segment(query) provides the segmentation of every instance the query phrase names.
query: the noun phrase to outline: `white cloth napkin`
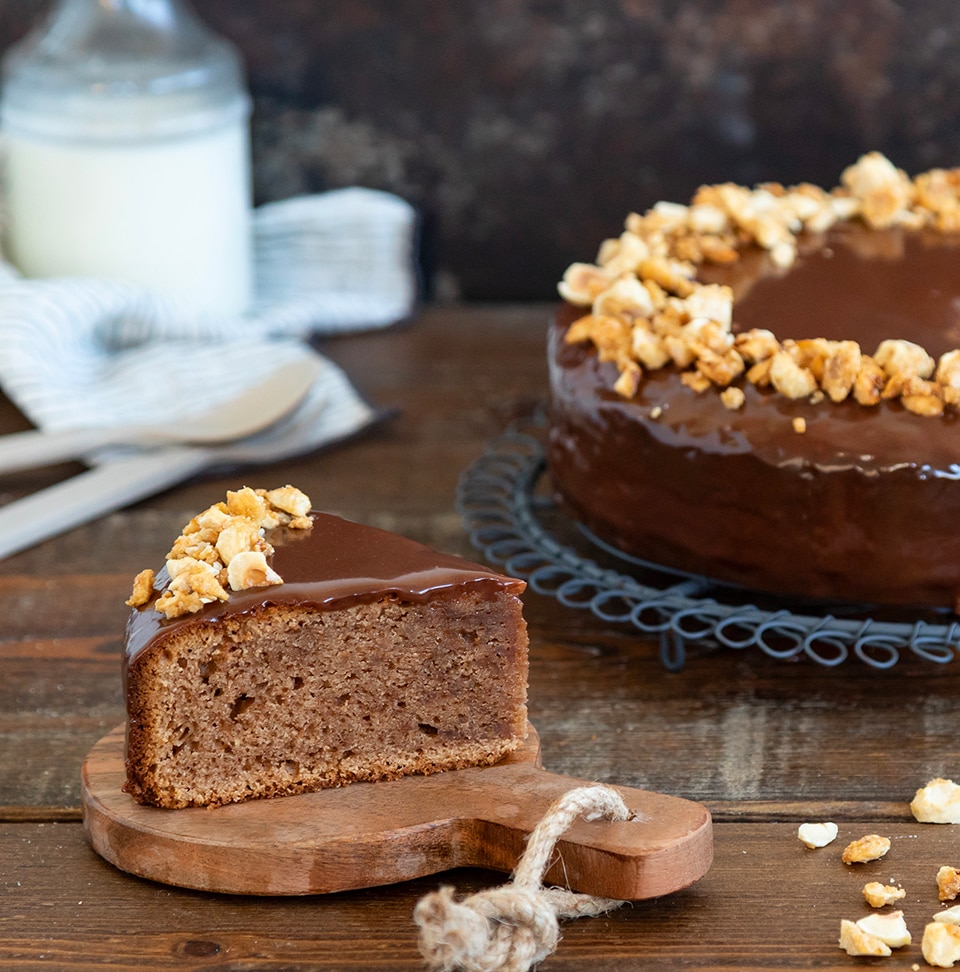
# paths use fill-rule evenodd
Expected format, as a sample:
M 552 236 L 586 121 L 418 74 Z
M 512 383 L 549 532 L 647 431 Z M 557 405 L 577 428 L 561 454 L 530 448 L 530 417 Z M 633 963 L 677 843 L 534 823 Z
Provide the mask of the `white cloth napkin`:
M 410 315 L 418 292 L 414 253 L 415 213 L 406 202 L 383 192 L 354 188 L 267 204 L 253 213 L 256 295 L 253 311 L 239 319 L 189 314 L 173 300 L 132 285 L 111 280 L 68 278 L 33 280 L 21 278 L 9 264 L 0 264 L 0 387 L 37 426 L 50 430 L 174 421 L 227 400 L 263 377 L 270 369 L 305 356 L 319 357 L 323 367 L 309 398 L 326 402 L 319 444 L 344 438 L 364 427 L 377 416 L 339 368 L 307 346 L 306 337 L 383 327 Z

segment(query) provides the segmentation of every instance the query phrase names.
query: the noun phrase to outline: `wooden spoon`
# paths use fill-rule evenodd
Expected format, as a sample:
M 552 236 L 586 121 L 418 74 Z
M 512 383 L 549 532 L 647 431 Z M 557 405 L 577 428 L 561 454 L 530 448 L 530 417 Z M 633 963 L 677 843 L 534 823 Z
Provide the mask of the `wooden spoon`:
M 30 430 L 0 437 L 0 474 L 82 457 L 102 447 L 110 445 L 132 445 L 148 447 L 173 443 L 217 443 L 245 438 L 274 424 L 300 403 L 319 373 L 320 365 L 316 358 L 306 357 L 298 361 L 279 367 L 261 381 L 227 401 L 201 412 L 181 418 L 175 422 L 144 426 L 120 426 L 57 431 Z

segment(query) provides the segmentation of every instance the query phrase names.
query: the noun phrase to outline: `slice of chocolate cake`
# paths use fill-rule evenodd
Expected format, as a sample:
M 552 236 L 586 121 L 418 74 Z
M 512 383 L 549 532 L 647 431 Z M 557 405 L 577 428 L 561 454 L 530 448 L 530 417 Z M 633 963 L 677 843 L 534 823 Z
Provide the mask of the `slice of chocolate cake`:
M 384 531 L 313 511 L 301 491 L 288 487 L 272 491 L 242 489 L 190 521 L 157 577 L 147 570 L 137 577 L 126 636 L 124 671 L 128 713 L 126 790 L 139 802 L 176 809 L 292 794 L 364 780 L 386 780 L 496 762 L 517 747 L 526 734 L 527 639 L 520 598 L 524 583 Z

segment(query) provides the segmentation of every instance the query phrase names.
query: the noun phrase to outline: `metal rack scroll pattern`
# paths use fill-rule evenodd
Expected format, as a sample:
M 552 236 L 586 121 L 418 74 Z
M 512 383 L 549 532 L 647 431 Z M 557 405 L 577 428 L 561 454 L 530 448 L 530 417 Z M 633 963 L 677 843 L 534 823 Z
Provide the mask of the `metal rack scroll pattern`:
M 457 492 L 457 507 L 474 546 L 492 563 L 525 580 L 536 593 L 554 597 L 568 608 L 587 609 L 604 622 L 630 625 L 644 634 L 659 637 L 661 661 L 668 670 L 679 671 L 685 664 L 688 645 L 704 641 L 735 650 L 758 648 L 773 658 L 788 659 L 802 655 L 831 668 L 854 656 L 872 668 L 887 669 L 896 664 L 905 650 L 939 665 L 953 660 L 960 651 L 960 621 L 939 619 L 879 620 L 863 614 L 870 609 L 847 606 L 856 616 L 846 617 L 780 608 L 768 610 L 744 599 L 746 593 L 703 577 L 673 574 L 610 549 L 581 529 L 580 534 L 597 552 L 613 554 L 625 569 L 604 566 L 560 538 L 543 521 L 558 512 L 552 500 L 536 491 L 547 470 L 543 445 L 537 433 L 541 423 L 533 421 L 526 432 L 519 424 L 491 441 L 483 454 L 461 476 Z M 635 573 L 651 575 L 640 580 Z

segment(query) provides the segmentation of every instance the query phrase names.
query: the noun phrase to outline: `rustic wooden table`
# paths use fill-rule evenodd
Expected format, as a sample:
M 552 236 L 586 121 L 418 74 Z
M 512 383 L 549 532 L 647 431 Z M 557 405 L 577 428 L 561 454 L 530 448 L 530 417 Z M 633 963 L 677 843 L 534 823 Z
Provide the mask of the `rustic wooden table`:
M 119 872 L 88 848 L 81 825 L 79 771 L 89 747 L 124 719 L 118 658 L 133 573 L 160 560 L 184 521 L 238 482 L 301 485 L 319 506 L 475 558 L 453 503 L 458 476 L 511 421 L 530 412 L 545 397 L 545 307 L 430 308 L 416 322 L 384 333 L 325 341 L 320 349 L 342 365 L 371 402 L 396 412 L 367 434 L 333 449 L 238 476 L 200 478 L 0 563 L 0 968 L 419 969 L 413 905 L 442 878 L 329 896 L 289 899 L 220 896 L 159 885 Z M 915 823 L 907 807 L 915 789 L 932 777 L 960 773 L 956 734 L 960 668 L 907 657 L 885 672 L 852 660 L 832 669 L 804 660 L 778 661 L 758 652 L 694 647 L 682 672 L 665 671 L 654 641 L 529 591 L 524 600 L 531 633 L 530 714 L 541 735 L 545 767 L 571 776 L 650 789 L 704 803 L 714 815 L 715 862 L 705 878 L 679 893 L 564 924 L 560 947 L 543 969 L 850 969 L 875 960 L 851 959 L 837 947 L 840 920 L 867 913 L 860 889 L 866 880 L 900 883 L 908 891 L 902 906 L 915 943 L 881 962 L 891 969 L 922 965 L 919 935 L 938 905 L 935 874 L 940 864 L 960 865 L 960 829 Z M 881 863 L 851 866 L 840 863 L 844 843 L 873 831 L 892 838 L 892 850 Z M 80 467 L 61 467 L 5 477 L 0 497 L 5 502 L 71 474 Z M 826 850 L 808 851 L 795 837 L 799 822 L 836 820 L 841 838 Z M 464 892 L 504 882 L 502 874 L 465 870 L 441 876 Z M 0 403 L 0 433 L 28 426 L 13 406 Z

